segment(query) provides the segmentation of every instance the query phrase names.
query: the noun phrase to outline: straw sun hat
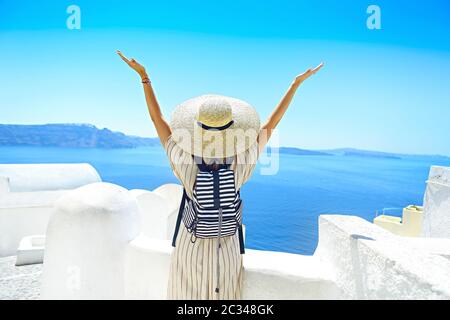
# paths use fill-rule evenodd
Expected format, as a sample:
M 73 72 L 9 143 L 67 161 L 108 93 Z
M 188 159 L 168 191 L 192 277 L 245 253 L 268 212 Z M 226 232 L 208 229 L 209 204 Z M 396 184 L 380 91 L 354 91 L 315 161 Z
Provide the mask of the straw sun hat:
M 254 108 L 249 104 L 241 100 L 225 96 L 209 94 L 193 98 L 186 101 L 177 106 L 173 112 L 170 124 L 174 141 L 185 151 L 197 157 L 210 158 L 228 158 L 245 151 L 251 147 L 256 141 L 260 128 L 260 122 L 258 114 Z

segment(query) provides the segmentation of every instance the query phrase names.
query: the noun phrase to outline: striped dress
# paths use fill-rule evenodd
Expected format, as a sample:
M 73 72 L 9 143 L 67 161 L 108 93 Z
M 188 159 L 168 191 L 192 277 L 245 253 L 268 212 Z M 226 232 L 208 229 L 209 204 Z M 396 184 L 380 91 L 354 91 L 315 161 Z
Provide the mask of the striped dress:
M 238 234 L 221 238 L 221 248 L 218 255 L 216 250 L 218 239 L 207 239 L 197 238 L 193 244 L 190 240 L 191 235 L 182 222 L 176 240 L 176 245 L 172 252 L 167 293 L 167 299 L 202 299 L 206 300 L 227 299 L 241 299 L 241 293 L 243 269 L 242 255 L 240 253 Z M 198 168 L 191 155 L 183 150 L 169 137 L 165 147 L 173 171 L 184 187 L 189 197 L 192 198 L 193 189 L 197 174 Z M 256 142 L 250 149 L 236 156 L 230 168 L 234 171 L 236 191 L 249 179 L 255 167 L 258 156 L 258 147 Z M 215 292 L 217 277 L 216 267 L 218 258 L 220 264 L 219 283 L 220 289 L 219 294 Z

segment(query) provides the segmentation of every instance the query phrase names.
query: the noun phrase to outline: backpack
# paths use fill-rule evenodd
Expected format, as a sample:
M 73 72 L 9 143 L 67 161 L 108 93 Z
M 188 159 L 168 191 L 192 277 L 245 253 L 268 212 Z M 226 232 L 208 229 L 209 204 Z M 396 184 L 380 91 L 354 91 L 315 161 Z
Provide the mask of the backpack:
M 185 189 L 184 189 L 172 242 L 172 246 L 174 247 L 181 222 L 183 222 L 191 236 L 191 242 L 195 242 L 197 238 L 220 238 L 233 235 L 238 231 L 240 250 L 241 255 L 245 253 L 242 226 L 242 203 L 239 190 L 235 190 L 235 178 L 233 170 L 229 168 L 229 164 L 220 164 L 216 170 L 211 170 L 202 160 L 202 164 L 197 163 L 199 170 L 197 174 L 193 192 L 191 200 L 187 194 Z

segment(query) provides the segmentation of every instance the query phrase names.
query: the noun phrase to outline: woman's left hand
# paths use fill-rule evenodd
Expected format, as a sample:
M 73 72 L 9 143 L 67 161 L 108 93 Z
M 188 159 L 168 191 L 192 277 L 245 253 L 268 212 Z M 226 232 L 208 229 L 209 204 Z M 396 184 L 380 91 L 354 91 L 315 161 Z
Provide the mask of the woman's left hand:
M 294 81 L 294 84 L 298 85 L 302 83 L 305 80 L 316 73 L 323 67 L 324 63 L 323 62 L 313 69 L 309 69 L 305 72 L 297 76 Z

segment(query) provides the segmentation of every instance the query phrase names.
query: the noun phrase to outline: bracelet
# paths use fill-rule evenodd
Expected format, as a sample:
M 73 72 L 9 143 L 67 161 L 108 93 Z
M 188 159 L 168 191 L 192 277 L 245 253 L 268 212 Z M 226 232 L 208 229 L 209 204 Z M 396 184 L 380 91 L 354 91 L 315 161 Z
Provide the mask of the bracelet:
M 151 82 L 149 78 L 147 77 L 142 79 L 142 83 L 152 84 L 151 83 Z

